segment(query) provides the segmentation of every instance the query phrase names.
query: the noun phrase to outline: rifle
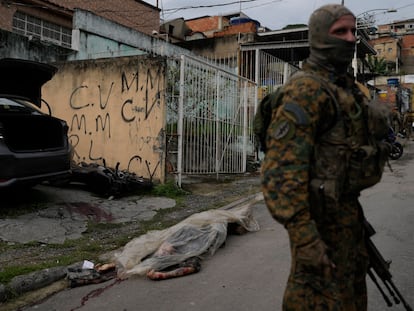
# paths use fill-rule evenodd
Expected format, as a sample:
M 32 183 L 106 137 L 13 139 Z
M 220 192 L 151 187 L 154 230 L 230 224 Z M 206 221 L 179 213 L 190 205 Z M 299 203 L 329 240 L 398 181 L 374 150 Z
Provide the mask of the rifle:
M 365 237 L 366 247 L 368 252 L 369 260 L 369 264 L 367 273 L 378 289 L 383 297 L 388 307 L 391 307 L 393 304 L 377 280 L 375 274 L 379 277 L 393 299 L 395 304 L 402 303 L 407 311 L 412 311 L 412 309 L 407 303 L 395 285 L 392 280 L 392 276 L 389 270 L 391 261 L 386 261 L 382 256 L 376 247 L 373 243 L 370 238 L 372 236 L 376 233 L 375 229 L 372 226 L 365 218 L 364 221 Z
M 377 232 L 375 230 L 365 217 L 363 219 L 363 223 L 365 234 L 365 242 L 369 259 L 369 263 L 367 273 L 380 292 L 388 307 L 391 307 L 393 304 L 379 283 L 375 275 L 379 277 L 393 299 L 395 304 L 399 304 L 401 302 L 407 311 L 413 311 L 395 285 L 392 280 L 392 276 L 389 270 L 391 262 L 385 260 L 370 238 L 372 236 Z M 311 184 L 311 189 L 320 199 L 320 203 L 325 209 L 324 184 L 316 185 Z M 358 203 L 358 204 L 362 214 L 362 206 Z

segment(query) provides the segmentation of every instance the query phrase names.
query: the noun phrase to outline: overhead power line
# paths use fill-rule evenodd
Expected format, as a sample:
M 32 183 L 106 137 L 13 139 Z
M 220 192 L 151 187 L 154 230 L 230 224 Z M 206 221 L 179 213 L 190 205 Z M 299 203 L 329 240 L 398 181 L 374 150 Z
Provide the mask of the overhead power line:
M 165 12 L 169 12 L 172 11 L 176 12 L 182 10 L 193 9 L 204 8 L 208 8 L 225 6 L 237 4 L 251 2 L 255 2 L 260 1 L 262 0 L 238 0 L 240 1 L 236 1 L 225 3 L 217 4 L 205 5 L 189 6 L 177 8 L 164 9 Z
M 258 4 L 251 6 L 243 8 L 245 10 L 251 9 L 253 8 L 265 6 L 276 2 L 281 2 L 284 0 L 273 0 L 265 3 L 259 4 Z

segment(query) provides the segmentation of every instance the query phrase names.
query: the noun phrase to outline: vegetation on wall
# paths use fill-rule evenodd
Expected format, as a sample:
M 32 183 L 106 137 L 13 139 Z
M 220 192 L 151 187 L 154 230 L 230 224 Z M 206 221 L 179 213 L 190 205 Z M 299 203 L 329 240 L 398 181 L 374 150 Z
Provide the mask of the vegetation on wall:
M 371 55 L 368 55 L 366 60 L 370 71 L 371 73 L 379 75 L 385 75 L 390 73 L 387 65 L 387 61 L 383 58 L 376 57 Z

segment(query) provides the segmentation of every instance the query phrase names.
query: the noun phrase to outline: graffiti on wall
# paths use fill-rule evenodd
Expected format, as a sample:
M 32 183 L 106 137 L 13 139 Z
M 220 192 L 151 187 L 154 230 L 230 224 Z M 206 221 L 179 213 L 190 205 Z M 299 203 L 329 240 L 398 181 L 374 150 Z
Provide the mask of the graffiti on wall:
M 159 173 L 161 162 L 160 151 L 162 147 L 162 116 L 161 97 L 163 85 L 163 75 L 162 68 L 147 67 L 135 68 L 121 70 L 119 76 L 110 75 L 103 77 L 97 82 L 87 82 L 73 88 L 69 99 L 70 115 L 68 119 L 70 141 L 74 149 L 74 161 L 81 162 L 105 163 L 109 166 L 115 167 L 118 161 L 122 168 L 151 179 Z

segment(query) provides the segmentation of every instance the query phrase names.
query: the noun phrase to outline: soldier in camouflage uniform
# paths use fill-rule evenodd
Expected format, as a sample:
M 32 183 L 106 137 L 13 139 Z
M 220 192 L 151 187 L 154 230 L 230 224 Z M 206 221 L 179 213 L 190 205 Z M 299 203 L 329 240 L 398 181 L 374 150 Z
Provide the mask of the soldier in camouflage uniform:
M 296 77 L 284 85 L 280 106 L 272 111 L 271 122 L 266 135 L 266 153 L 262 165 L 262 188 L 266 204 L 272 216 L 287 229 L 291 245 L 292 266 L 283 302 L 283 311 L 308 310 L 331 310 L 362 311 L 367 310 L 366 276 L 368 260 L 363 238 L 362 213 L 358 199 L 360 191 L 378 182 L 386 159 L 377 144 L 386 129 L 369 120 L 377 115 L 371 111 L 367 99 L 357 86 L 353 76 L 347 72 L 355 51 L 356 37 L 355 15 L 345 7 L 340 5 L 326 5 L 316 10 L 311 16 L 309 22 L 310 55 L 301 69 L 309 74 Z

